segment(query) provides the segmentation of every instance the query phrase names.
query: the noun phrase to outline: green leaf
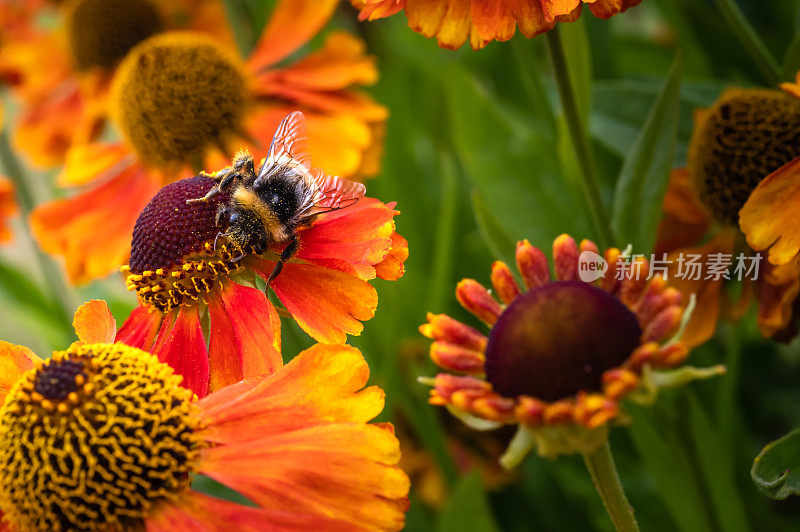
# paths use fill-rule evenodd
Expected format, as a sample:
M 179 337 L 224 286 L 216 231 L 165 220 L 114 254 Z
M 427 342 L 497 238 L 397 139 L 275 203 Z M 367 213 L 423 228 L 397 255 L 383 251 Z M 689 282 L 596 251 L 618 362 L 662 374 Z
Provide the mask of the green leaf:
M 768 444 L 755 459 L 751 471 L 751 475 L 757 487 L 766 495 L 772 498 L 781 500 L 786 498 L 790 495 L 800 494 L 800 428 L 798 428 L 783 437 Z
M 512 251 L 515 247 L 515 242 L 499 225 L 493 213 L 486 205 L 478 193 L 474 192 L 471 197 L 473 210 L 479 231 L 485 243 L 494 257 L 508 264 L 513 264 L 513 255 Z
M 673 164 L 677 137 L 681 67 L 680 55 L 675 61 L 658 97 L 651 108 L 647 119 L 623 164 L 616 186 L 612 223 L 619 241 L 624 244 L 633 244 L 635 250 L 645 252 L 652 249 L 664 194 Z
M 467 476 L 462 478 L 455 486 L 452 494 L 439 516 L 437 532 L 499 532 L 499 528 L 494 519 L 483 488 L 479 472 L 473 472 Z
M 797 71 L 800 70 L 800 33 L 796 33 L 786 51 L 782 62 L 781 73 L 782 80 L 787 80 L 794 81 Z
M 660 421 L 658 425 L 653 421 L 653 411 L 629 403 L 628 409 L 632 416 L 630 431 L 632 438 L 645 466 L 654 479 L 662 501 L 669 510 L 678 529 L 684 532 L 704 532 L 712 529 L 705 502 L 700 491 L 693 464 L 676 435 L 675 427 L 671 424 Z
M 588 118 L 591 105 L 592 77 L 592 61 L 590 44 L 583 17 L 574 23 L 560 25 L 559 29 L 565 54 L 568 60 L 568 68 L 570 79 L 575 93 L 576 103 L 584 128 L 588 128 Z
M 555 133 L 548 120 L 527 115 L 524 122 L 507 112 L 485 86 L 459 65 L 452 65 L 444 76 L 449 116 L 454 145 L 463 169 L 484 205 L 481 213 L 492 213 L 499 227 L 510 242 L 527 238 L 544 249 L 548 249 L 554 237 L 565 232 L 580 236 L 590 236 L 587 217 L 579 215 L 583 210 L 583 204 L 575 188 L 565 184 L 559 168 Z M 512 253 L 514 248 L 509 248 L 506 253 Z
M 698 400 L 693 394 L 689 394 L 689 423 L 701 470 L 705 477 L 705 483 L 710 494 L 711 498 L 721 530 L 728 532 L 749 531 L 747 516 L 744 511 L 744 503 L 739 492 L 733 472 L 735 471 L 730 446 L 723 441 Z
M 0 291 L 21 308 L 25 308 L 40 319 L 54 326 L 61 328 L 71 334 L 71 324 L 67 321 L 57 305 L 50 300 L 36 284 L 32 283 L 28 276 L 0 261 Z

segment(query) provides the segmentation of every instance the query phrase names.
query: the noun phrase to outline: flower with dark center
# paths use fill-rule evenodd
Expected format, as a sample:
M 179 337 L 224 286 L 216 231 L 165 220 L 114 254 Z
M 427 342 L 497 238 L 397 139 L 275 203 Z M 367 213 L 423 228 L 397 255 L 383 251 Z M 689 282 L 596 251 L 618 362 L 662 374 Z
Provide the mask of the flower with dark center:
M 400 446 L 390 427 L 368 423 L 383 409 L 383 393 L 378 387 L 364 387 L 370 372 L 358 350 L 345 346 L 316 346 L 301 353 L 289 364 L 200 400 L 179 384 L 182 378 L 151 354 L 113 340 L 115 324 L 104 302 L 93 301 L 78 309 L 75 322 L 81 341 L 43 361 L 25 348 L 0 341 L 0 469 L 0 517 L 11 530 L 146 530 L 160 532 L 195 529 L 212 530 L 274 530 L 307 529 L 331 531 L 349 529 L 396 530 L 402 528 L 409 484 L 407 476 L 397 467 Z M 246 506 L 209 496 L 191 489 L 192 478 L 202 473 L 247 497 L 254 504 Z
M 211 17 L 221 20 L 224 14 L 221 6 L 212 2 L 178 2 L 163 0 L 69 0 L 65 2 L 5 2 L 0 8 L 0 21 L 3 38 L 0 44 L 0 77 L 9 80 L 14 92 L 23 102 L 21 115 L 16 128 L 17 143 L 39 166 L 54 166 L 63 164 L 67 152 L 71 147 L 92 142 L 103 133 L 108 112 L 107 106 L 109 85 L 117 65 L 135 45 L 153 35 L 169 29 L 206 28 Z M 9 16 L 13 26 L 3 18 L 3 9 L 15 10 L 10 4 L 18 5 L 16 16 Z M 44 18 L 53 19 L 57 24 L 43 25 L 37 22 Z M 27 9 L 21 8 L 26 4 L 33 4 Z
M 450 0 L 351 0 L 352 5 L 359 9 L 359 20 L 374 20 L 390 16 L 404 10 L 410 28 L 427 37 L 435 37 L 440 47 L 458 50 L 467 40 L 475 51 L 494 41 L 507 41 L 513 37 L 517 28 L 527 38 L 552 30 L 558 22 L 572 22 L 580 17 L 583 4 L 598 18 L 607 19 L 638 4 L 642 0 L 576 0 L 569 2 L 554 0 L 501 0 L 493 2 Z
M 228 164 L 230 156 L 245 143 L 257 161 L 265 156 L 276 125 L 290 112 L 300 108 L 308 118 L 308 154 L 329 174 L 358 179 L 377 174 L 386 110 L 356 88 L 377 81 L 377 70 L 374 59 L 366 55 L 362 41 L 342 31 L 328 33 L 320 49 L 285 65 L 283 60 L 307 43 L 327 22 L 338 3 L 332 0 L 283 0 L 275 7 L 257 46 L 246 59 L 239 57 L 232 40 L 198 31 L 186 32 L 165 31 L 147 38 L 131 49 L 119 65 L 108 102 L 109 113 L 119 127 L 125 143 L 83 143 L 69 151 L 60 183 L 86 187 L 73 196 L 43 204 L 34 211 L 31 221 L 36 236 L 44 250 L 64 258 L 71 281 L 81 283 L 107 275 L 127 261 L 131 234 L 138 214 L 163 185 L 194 175 L 199 168 L 222 168 Z M 212 25 L 206 19 L 202 25 L 225 29 L 223 14 Z
M 268 278 L 284 245 L 240 249 L 228 243 L 215 222 L 217 206 L 227 198 L 220 195 L 207 202 L 186 202 L 203 196 L 215 184 L 211 178 L 197 176 L 164 186 L 141 212 L 133 233 L 129 265 L 124 268 L 129 290 L 136 291 L 140 304 L 121 328 L 116 340 L 150 351 L 186 377 L 185 384 L 200 396 L 224 386 L 273 369 L 280 363 L 280 325 L 277 312 L 254 278 Z M 301 248 L 270 286 L 297 324 L 319 342 L 344 343 L 347 334 L 361 334 L 362 322 L 372 318 L 377 306 L 377 292 L 368 282 L 376 277 L 392 280 L 400 278 L 408 252 L 407 242 L 394 231 L 394 207 L 371 198 L 363 198 L 350 207 L 319 215 L 309 226 L 297 230 Z M 208 314 L 208 334 L 203 333 L 201 316 Z
M 69 0 L 64 6 L 68 48 L 73 64 L 81 71 L 93 67 L 110 68 L 123 58 L 131 48 L 148 37 L 161 31 L 163 25 L 157 8 L 148 0 Z
M 755 188 L 765 177 L 800 155 L 800 100 L 779 90 L 759 89 L 729 89 L 722 94 L 712 107 L 700 113 L 689 145 L 688 171 L 710 213 L 720 223 L 738 226 L 739 212 Z
M 452 373 L 441 373 L 433 379 L 421 379 L 433 386 L 430 403 L 446 407 L 469 425 L 484 431 L 507 424 L 519 424 L 518 435 L 501 462 L 506 466 L 514 466 L 534 444 L 542 456 L 591 451 L 606 440 L 609 423 L 620 417 L 620 400 L 635 397 L 652 400 L 659 387 L 672 383 L 667 370 L 684 362 L 689 350 L 678 340 L 684 311 L 680 304 L 681 294 L 658 277 L 646 280 L 647 260 L 637 260 L 632 270 L 625 270 L 622 252 L 609 248 L 603 256 L 608 266 L 596 281 L 586 282 L 579 277 L 579 255 L 584 253 L 599 257 L 595 244 L 585 240 L 578 246 L 572 238 L 562 234 L 553 244 L 555 279 L 551 279 L 550 269 L 543 252 L 524 241 L 517 244 L 516 263 L 526 289 L 520 289 L 509 266 L 501 262 L 493 263 L 491 279 L 498 301 L 479 283 L 468 278 L 459 283 L 456 293 L 459 303 L 491 328 L 488 335 L 445 315 L 428 314 L 428 323 L 420 327 L 421 333 L 434 340 L 430 353 L 435 364 Z M 699 370 L 681 368 L 695 379 L 717 373 L 721 369 Z
M 758 302 L 758 324 L 763 336 L 787 340 L 796 334 L 796 301 L 800 288 L 800 264 L 792 260 L 800 250 L 800 238 L 792 237 L 797 226 L 794 214 L 796 201 L 800 150 L 800 91 L 792 92 L 792 84 L 784 84 L 785 92 L 763 89 L 727 89 L 710 108 L 696 112 L 696 123 L 690 144 L 687 168 L 674 170 L 665 196 L 655 252 L 660 259 L 665 253 L 670 266 L 670 283 L 684 294 L 697 294 L 697 308 L 686 328 L 683 340 L 693 347 L 712 338 L 720 318 L 737 319 L 744 315 L 753 299 Z M 679 262 L 691 256 L 697 257 L 703 271 L 693 276 L 680 276 Z M 708 269 L 716 257 L 730 257 L 730 267 L 724 277 L 711 275 Z M 730 302 L 724 286 L 734 279 L 743 283 L 740 300 Z M 769 248 L 769 260 L 762 260 L 764 253 L 756 254 Z

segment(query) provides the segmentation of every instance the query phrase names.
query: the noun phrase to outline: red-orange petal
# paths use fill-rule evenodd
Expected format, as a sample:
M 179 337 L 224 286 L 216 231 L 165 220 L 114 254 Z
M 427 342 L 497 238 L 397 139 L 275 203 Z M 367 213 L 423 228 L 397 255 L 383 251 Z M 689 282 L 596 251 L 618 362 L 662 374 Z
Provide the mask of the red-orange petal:
M 520 295 L 520 290 L 509 267 L 504 263 L 500 261 L 496 261 L 492 264 L 491 275 L 491 280 L 495 291 L 500 300 L 505 304 L 509 304 Z
M 163 502 L 145 521 L 146 532 L 216 532 L 226 530 L 234 530 L 238 532 L 262 532 L 266 530 L 277 532 L 288 532 L 300 530 L 314 530 L 335 532 L 343 530 L 346 523 L 322 516 L 287 512 L 279 510 L 268 510 L 246 506 L 219 499 L 192 490 L 188 490 L 173 501 Z
M 573 238 L 566 234 L 562 234 L 555 239 L 553 245 L 553 252 L 556 280 L 563 281 L 578 280 L 578 271 L 579 253 L 577 244 Z
M 516 250 L 516 259 L 517 267 L 528 289 L 534 289 L 549 282 L 550 278 L 550 271 L 547 259 L 541 250 L 531 245 L 527 239 L 517 243 Z
M 786 264 L 800 252 L 800 226 L 796 213 L 800 200 L 800 156 L 780 168 L 762 180 L 751 194 L 748 200 L 740 211 L 740 226 L 752 248 L 758 251 L 769 248 L 768 258 L 771 263 L 778 265 Z
M 240 381 L 246 378 L 273 373 L 283 365 L 280 350 L 280 321 L 276 311 L 263 292 L 257 289 L 229 282 L 221 288 L 217 288 L 208 299 L 210 322 L 209 352 L 210 388 L 212 392 L 223 387 Z
M 484 352 L 488 341 L 487 337 L 475 329 L 452 318 L 444 314 L 438 314 L 427 313 L 428 323 L 420 326 L 419 329 L 422 334 L 427 337 L 438 341 L 442 341 L 458 345 L 477 351 Z
M 9 218 L 15 215 L 18 211 L 18 206 L 16 200 L 15 189 L 11 181 L 5 178 L 0 177 L 0 242 L 8 241 L 12 236 L 7 224 Z
M 354 274 L 365 280 L 373 279 L 376 275 L 375 266 L 385 259 L 392 249 L 394 230 L 394 216 L 398 213 L 392 207 L 372 198 L 364 197 L 353 206 L 320 215 L 310 228 L 299 233 L 301 244 L 297 257 L 318 265 Z M 403 254 L 401 249 L 398 258 Z
M 272 289 L 301 328 L 319 342 L 330 343 L 345 343 L 347 334 L 359 335 L 363 329 L 362 321 L 369 320 L 374 316 L 378 301 L 377 292 L 369 283 L 352 275 L 336 270 L 312 264 L 287 263 L 281 273 L 272 283 Z M 265 280 L 272 270 L 274 262 L 254 259 L 253 266 Z
M 672 171 L 665 196 L 662 205 L 663 216 L 659 222 L 654 252 L 658 257 L 663 253 L 668 253 L 680 248 L 697 245 L 709 227 L 711 218 L 703 204 L 686 169 L 680 168 Z
M 486 288 L 475 280 L 469 279 L 464 279 L 457 284 L 456 292 L 456 296 L 461 306 L 470 312 L 491 327 L 496 322 L 503 310 L 502 306 L 494 299 Z
M 283 59 L 305 44 L 324 27 L 333 14 L 338 4 L 338 0 L 281 0 L 274 9 L 267 24 L 257 44 L 249 58 L 249 66 L 253 72 L 266 68 Z
M 6 395 L 10 389 L 17 381 L 25 371 L 33 368 L 35 362 L 40 358 L 26 347 L 12 344 L 4 341 L 0 341 L 0 406 L 2 406 Z
M 201 326 L 198 308 L 184 306 L 176 313 L 168 314 L 163 321 L 152 352 L 161 361 L 171 366 L 176 373 L 185 377 L 181 385 L 190 389 L 199 397 L 208 395 L 209 379 L 209 363 L 206 345 Z
M 150 352 L 154 346 L 164 315 L 148 308 L 140 305 L 133 310 L 117 333 L 115 341 Z
M 102 300 L 92 300 L 81 305 L 76 311 L 74 316 L 73 325 L 79 340 L 85 343 L 114 343 L 116 334 L 116 322 L 106 302 Z
M 31 225 L 36 237 L 45 251 L 64 258 L 69 278 L 75 283 L 81 283 L 105 276 L 119 268 L 129 256 L 131 234 L 139 213 L 161 186 L 161 179 L 137 165 L 131 165 L 95 187 L 70 198 L 48 202 L 36 208 L 31 215 Z

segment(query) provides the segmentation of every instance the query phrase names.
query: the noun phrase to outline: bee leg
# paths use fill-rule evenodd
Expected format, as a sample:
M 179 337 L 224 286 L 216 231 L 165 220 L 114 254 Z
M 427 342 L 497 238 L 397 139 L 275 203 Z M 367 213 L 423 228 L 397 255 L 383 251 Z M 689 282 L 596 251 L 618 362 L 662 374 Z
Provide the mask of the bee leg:
M 267 281 L 267 287 L 269 287 L 272 281 L 279 275 L 282 270 L 284 263 L 296 254 L 299 248 L 300 241 L 295 235 L 286 247 L 282 252 L 271 273 Z
M 220 193 L 219 185 L 216 185 L 210 189 L 206 194 L 206 195 L 200 198 L 195 198 L 186 200 L 186 203 L 189 204 L 197 202 L 206 202 L 215 196 Z

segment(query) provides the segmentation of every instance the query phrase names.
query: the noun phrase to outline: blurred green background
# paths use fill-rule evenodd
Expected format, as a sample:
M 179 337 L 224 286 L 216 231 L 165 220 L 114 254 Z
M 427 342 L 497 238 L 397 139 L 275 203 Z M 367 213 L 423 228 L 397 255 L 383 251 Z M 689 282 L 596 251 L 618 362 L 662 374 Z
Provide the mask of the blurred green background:
M 351 343 L 363 350 L 372 370 L 372 382 L 386 389 L 387 407 L 382 418 L 397 424 L 413 483 L 406 529 L 452 531 L 613 529 L 579 455 L 551 461 L 530 456 L 518 472 L 504 476 L 494 464 L 510 434 L 474 435 L 462 429 L 443 410 L 426 405 L 428 391 L 415 378 L 437 372 L 427 356 L 429 342 L 416 331 L 428 311 L 448 314 L 478 326 L 455 302 L 455 284 L 466 276 L 488 284 L 491 262 L 499 258 L 513 264 L 514 242 L 525 237 L 548 253 L 553 238 L 563 232 L 595 239 L 580 194 L 577 169 L 560 110 L 544 37 L 489 44 L 484 50 L 447 51 L 409 29 L 403 14 L 372 23 L 358 24 L 353 8 L 343 4 L 329 28 L 342 27 L 361 36 L 379 61 L 380 79 L 370 92 L 390 110 L 382 175 L 367 183 L 369 195 L 398 204 L 397 230 L 410 241 L 406 276 L 398 282 L 376 282 L 380 298 L 377 315 Z M 629 408 L 631 427 L 612 429 L 611 441 L 622 480 L 643 530 L 726 531 L 800 529 L 800 504 L 796 498 L 776 502 L 761 495 L 748 474 L 754 457 L 765 444 L 800 425 L 800 344 L 781 345 L 761 339 L 751 314 L 736 325 L 722 324 L 716 338 L 690 355 L 693 365 L 728 364 L 727 375 L 661 395 L 654 409 Z M 661 173 L 684 164 L 694 109 L 709 105 L 726 86 L 762 86 L 767 83 L 721 16 L 713 0 L 645 0 L 638 6 L 605 22 L 586 14 L 578 22 L 561 27 L 581 110 L 587 119 L 604 199 L 611 208 L 617 177 L 670 71 L 672 84 L 666 84 L 663 120 L 678 128 L 673 157 L 663 160 Z M 42 354 L 70 343 L 73 331 L 52 301 L 29 244 L 21 237 L 0 250 L 0 339 L 30 346 Z M 738 3 L 783 68 L 784 79 L 791 79 L 800 65 L 800 4 L 795 0 L 743 0 Z M 270 10 L 269 1 L 229 0 L 225 5 L 244 49 L 252 45 Z M 119 276 L 78 289 L 79 299 L 106 298 L 120 325 L 136 301 Z M 288 358 L 310 344 L 308 336 L 284 320 L 284 358 Z M 52 174 L 35 176 L 38 199 L 53 197 Z M 644 218 L 657 220 L 660 207 L 650 204 Z M 5 109 L 13 116 L 13 106 L 7 97 Z

